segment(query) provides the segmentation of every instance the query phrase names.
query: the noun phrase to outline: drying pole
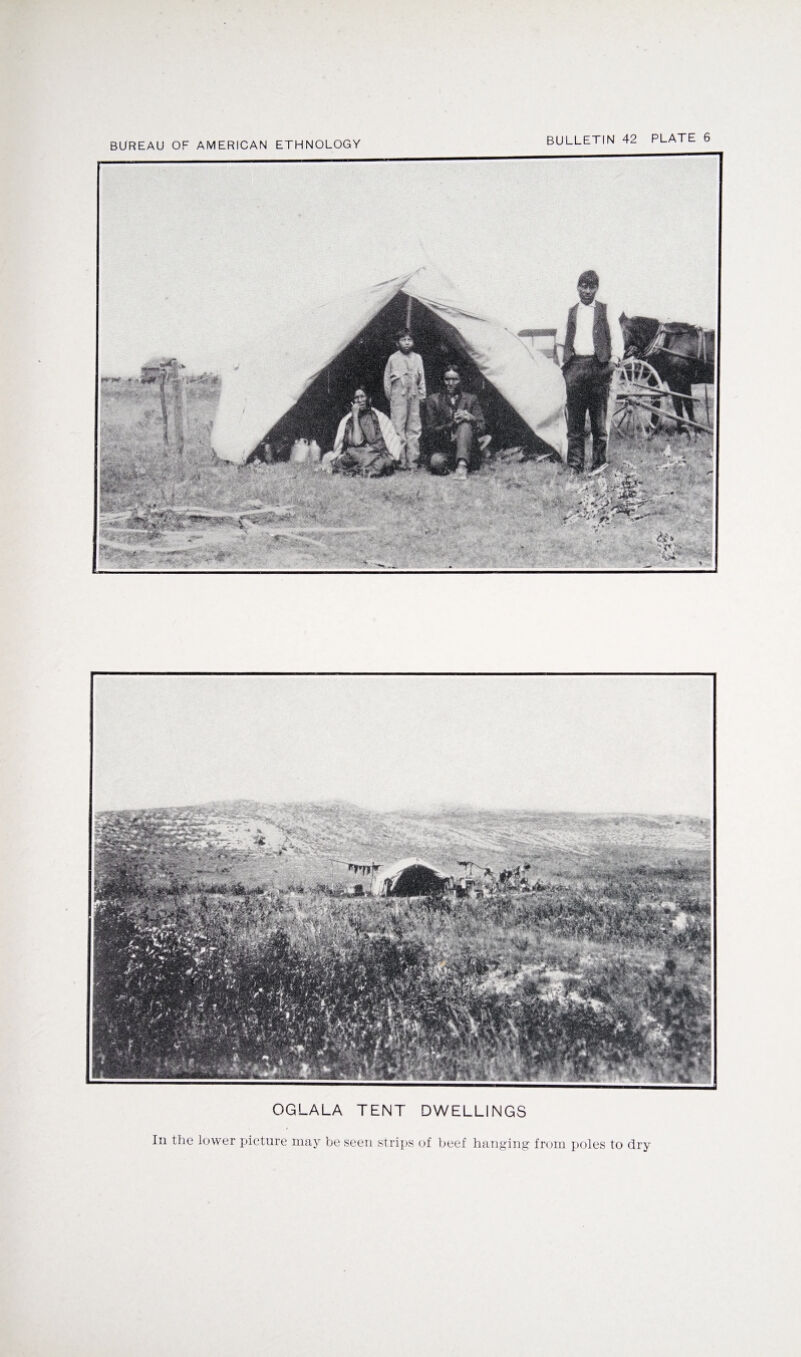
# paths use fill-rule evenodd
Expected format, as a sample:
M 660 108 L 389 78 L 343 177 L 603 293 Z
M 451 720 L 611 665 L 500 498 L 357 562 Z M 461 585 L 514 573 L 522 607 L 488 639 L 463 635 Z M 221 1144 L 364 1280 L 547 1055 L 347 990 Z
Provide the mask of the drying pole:
M 329 859 L 332 865 L 332 873 L 335 862 L 347 866 L 350 871 L 351 867 L 356 871 L 365 870 L 369 867 L 370 877 L 370 885 L 371 893 L 376 873 L 382 864 L 371 861 L 369 864 L 355 862 L 351 859 L 342 859 L 331 856 Z

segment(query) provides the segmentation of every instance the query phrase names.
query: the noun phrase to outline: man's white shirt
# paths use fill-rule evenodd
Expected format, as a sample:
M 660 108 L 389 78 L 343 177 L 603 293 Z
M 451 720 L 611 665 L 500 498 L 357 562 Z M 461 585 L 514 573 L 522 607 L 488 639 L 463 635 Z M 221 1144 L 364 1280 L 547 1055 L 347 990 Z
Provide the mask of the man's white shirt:
M 592 356 L 594 352 L 593 331 L 596 299 L 589 305 L 578 302 L 576 312 L 576 330 L 574 342 L 574 351 L 577 356 Z M 624 344 L 621 327 L 613 308 L 607 303 L 607 318 L 610 335 L 612 359 L 616 361 L 623 360 Z M 563 347 L 565 336 L 564 328 L 556 343 Z

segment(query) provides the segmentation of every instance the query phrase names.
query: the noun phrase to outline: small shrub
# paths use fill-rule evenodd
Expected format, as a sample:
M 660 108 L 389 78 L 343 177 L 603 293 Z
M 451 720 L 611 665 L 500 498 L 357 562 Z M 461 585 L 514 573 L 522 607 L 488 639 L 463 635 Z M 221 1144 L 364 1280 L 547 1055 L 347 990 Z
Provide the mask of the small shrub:
M 615 469 L 613 478 L 615 499 L 618 510 L 629 517 L 633 516 L 642 505 L 644 496 L 641 479 L 631 461 L 624 460 Z
M 596 480 L 583 482 L 578 492 L 578 502 L 571 517 L 586 520 L 595 532 L 610 523 L 613 512 L 613 503 L 605 475 L 600 475 Z

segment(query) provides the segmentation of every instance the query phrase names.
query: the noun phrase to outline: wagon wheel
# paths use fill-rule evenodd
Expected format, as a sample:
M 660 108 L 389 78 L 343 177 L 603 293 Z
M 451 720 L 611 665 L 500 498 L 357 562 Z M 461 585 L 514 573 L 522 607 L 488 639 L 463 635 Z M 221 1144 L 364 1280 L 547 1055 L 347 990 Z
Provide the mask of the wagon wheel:
M 658 373 L 648 362 L 640 358 L 626 358 L 620 366 L 616 375 L 616 390 L 615 403 L 611 419 L 611 429 L 627 437 L 651 437 L 660 426 L 664 388 Z

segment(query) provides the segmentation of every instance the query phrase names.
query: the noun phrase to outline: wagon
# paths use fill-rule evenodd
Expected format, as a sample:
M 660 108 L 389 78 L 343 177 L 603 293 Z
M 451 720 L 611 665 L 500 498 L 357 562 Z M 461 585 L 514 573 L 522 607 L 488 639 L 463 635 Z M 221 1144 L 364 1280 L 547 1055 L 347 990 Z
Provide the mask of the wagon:
M 714 388 L 716 366 L 715 331 L 682 322 L 664 322 L 648 317 L 628 317 L 624 314 L 620 317 L 625 346 L 625 356 L 615 381 L 610 421 L 611 428 L 629 437 L 653 435 L 664 421 L 669 421 L 681 432 L 699 431 L 713 434 L 713 396 L 710 400 L 710 387 Z M 705 422 L 695 419 L 693 386 L 703 386 Z
M 670 394 L 656 370 L 645 359 L 638 357 L 626 357 L 617 370 L 613 382 L 610 426 L 612 430 L 626 437 L 651 437 L 660 426 L 663 415 L 663 400 Z

